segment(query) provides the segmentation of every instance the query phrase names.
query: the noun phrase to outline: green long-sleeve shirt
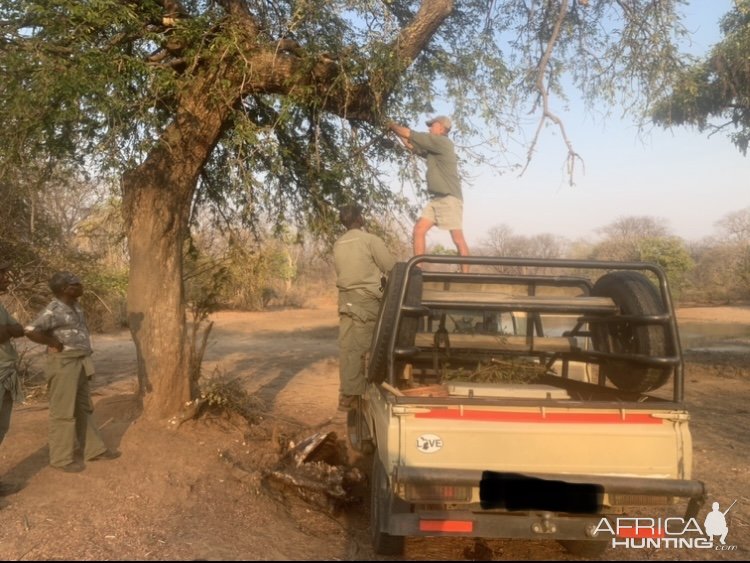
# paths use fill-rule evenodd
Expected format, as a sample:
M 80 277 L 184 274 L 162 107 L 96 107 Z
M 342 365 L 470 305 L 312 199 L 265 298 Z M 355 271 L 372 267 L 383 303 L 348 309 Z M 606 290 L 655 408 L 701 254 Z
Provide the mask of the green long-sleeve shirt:
M 388 274 L 396 262 L 382 239 L 374 235 L 358 229 L 350 229 L 335 242 L 333 247 L 334 261 L 337 277 L 337 286 L 339 291 L 362 290 L 378 299 L 382 296 L 381 283 L 381 277 Z
M 458 161 L 453 143 L 448 137 L 441 135 L 411 131 L 409 138 L 415 152 L 426 159 L 427 170 L 426 175 L 427 190 L 433 196 L 452 195 L 463 201 L 461 184 L 458 172 Z

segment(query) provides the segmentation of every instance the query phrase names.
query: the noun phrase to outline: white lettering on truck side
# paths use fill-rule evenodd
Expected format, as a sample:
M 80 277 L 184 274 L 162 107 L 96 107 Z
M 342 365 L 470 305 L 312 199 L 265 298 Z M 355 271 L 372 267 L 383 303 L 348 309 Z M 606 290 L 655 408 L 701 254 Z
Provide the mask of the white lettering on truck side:
M 425 453 L 434 453 L 438 451 L 443 447 L 443 443 L 442 439 L 438 436 L 431 434 L 423 434 L 417 438 L 417 447 L 420 452 Z

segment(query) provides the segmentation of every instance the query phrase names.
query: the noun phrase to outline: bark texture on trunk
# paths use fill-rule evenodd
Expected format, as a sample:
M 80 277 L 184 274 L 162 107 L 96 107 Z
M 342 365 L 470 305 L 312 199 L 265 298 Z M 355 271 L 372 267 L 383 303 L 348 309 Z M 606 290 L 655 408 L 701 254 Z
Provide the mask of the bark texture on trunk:
M 144 416 L 154 419 L 164 419 L 179 413 L 191 398 L 191 379 L 189 374 L 190 342 L 186 326 L 183 278 L 183 245 L 187 235 L 190 209 L 199 173 L 221 135 L 230 109 L 224 104 L 216 105 L 211 102 L 210 89 L 196 81 L 194 89 L 184 95 L 173 123 L 167 128 L 160 143 L 140 166 L 123 177 L 124 204 L 130 256 L 130 267 L 128 293 L 128 322 L 137 350 L 139 389 L 143 399 Z
M 128 322 L 137 350 L 139 390 L 144 401 L 144 415 L 150 418 L 165 418 L 179 412 L 182 407 L 190 398 L 190 383 L 187 375 L 187 346 L 182 277 L 182 243 L 184 239 L 183 214 L 165 194 L 163 190 L 136 178 L 138 184 L 138 203 L 133 212 L 129 228 L 130 273 L 128 291 Z

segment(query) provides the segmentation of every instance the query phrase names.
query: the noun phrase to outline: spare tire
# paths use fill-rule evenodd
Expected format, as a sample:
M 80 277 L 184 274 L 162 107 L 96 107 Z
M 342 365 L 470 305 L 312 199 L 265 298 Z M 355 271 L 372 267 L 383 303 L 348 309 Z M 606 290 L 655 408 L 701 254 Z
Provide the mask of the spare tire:
M 656 324 L 645 324 L 614 320 L 610 322 L 591 323 L 591 334 L 594 351 L 619 354 L 629 354 L 658 357 L 667 355 L 667 346 L 664 327 Z M 592 289 L 592 296 L 611 298 L 623 315 L 630 316 L 663 314 L 665 310 L 659 292 L 643 273 L 633 271 L 616 271 L 605 274 L 597 280 Z M 601 373 L 621 390 L 641 393 L 659 388 L 670 378 L 671 367 L 651 366 L 633 361 L 604 359 L 600 366 Z
M 401 290 L 405 282 L 407 283 L 404 301 L 405 305 L 417 305 L 421 304 L 422 286 L 422 271 L 418 268 L 412 268 L 407 282 L 407 262 L 398 262 L 394 266 L 388 277 L 371 345 L 367 370 L 367 380 L 377 384 L 382 383 L 387 376 L 389 338 L 396 327 L 396 318 L 401 306 L 400 299 Z M 402 315 L 396 339 L 396 348 L 409 347 L 414 346 L 419 320 L 416 316 Z

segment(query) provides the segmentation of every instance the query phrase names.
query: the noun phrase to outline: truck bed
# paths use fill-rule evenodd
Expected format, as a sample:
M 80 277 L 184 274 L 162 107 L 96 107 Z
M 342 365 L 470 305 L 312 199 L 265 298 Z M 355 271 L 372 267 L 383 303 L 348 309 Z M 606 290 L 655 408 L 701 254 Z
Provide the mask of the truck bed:
M 638 509 L 684 504 L 684 515 L 694 515 L 705 499 L 703 483 L 692 479 L 692 443 L 686 406 L 678 331 L 665 274 L 658 266 L 648 264 L 474 257 L 421 256 L 395 267 L 387 284 L 370 351 L 366 357 L 367 391 L 348 417 L 350 444 L 373 455 L 371 506 L 373 542 L 376 553 L 399 554 L 405 535 L 466 535 L 474 537 L 543 538 L 599 548 L 603 542 L 593 533 L 600 519 Z M 471 263 L 471 274 L 442 270 L 442 266 Z

